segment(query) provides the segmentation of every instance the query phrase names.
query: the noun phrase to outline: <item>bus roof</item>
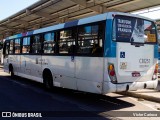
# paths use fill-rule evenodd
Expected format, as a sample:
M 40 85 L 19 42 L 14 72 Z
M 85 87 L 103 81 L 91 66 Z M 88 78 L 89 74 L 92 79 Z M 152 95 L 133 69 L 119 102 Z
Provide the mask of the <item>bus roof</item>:
M 106 13 L 105 13 L 89 17 L 80 19 L 78 20 L 68 22 L 64 23 L 51 26 L 43 28 L 38 29 L 31 31 L 26 32 L 24 33 L 20 33 L 6 38 L 5 40 L 13 39 L 27 36 L 41 33 L 46 32 L 47 32 L 60 29 L 71 27 L 79 25 L 81 25 L 89 23 L 97 22 L 102 21 L 107 19 L 107 15 L 117 14 L 131 16 L 135 17 L 146 18 L 138 15 L 136 15 L 127 13 L 115 12 L 108 12 Z M 110 18 L 113 16 L 108 16 L 108 18 Z M 148 19 L 147 17 L 146 19 Z M 150 18 L 149 20 L 151 20 Z

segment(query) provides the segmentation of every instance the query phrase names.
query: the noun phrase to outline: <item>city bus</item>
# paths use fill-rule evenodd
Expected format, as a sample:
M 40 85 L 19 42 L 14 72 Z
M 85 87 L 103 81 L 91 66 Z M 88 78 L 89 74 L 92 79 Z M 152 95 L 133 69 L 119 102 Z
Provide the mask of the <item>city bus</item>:
M 4 45 L 4 71 L 10 73 L 12 77 L 19 76 L 43 83 L 46 88 L 58 87 L 93 93 L 100 94 L 105 94 L 111 92 L 129 91 L 148 88 L 156 88 L 157 84 L 157 79 L 158 47 L 156 26 L 153 20 L 140 16 L 126 13 L 116 12 L 109 12 L 97 15 L 81 19 L 68 22 L 47 27 L 14 35 L 6 38 Z

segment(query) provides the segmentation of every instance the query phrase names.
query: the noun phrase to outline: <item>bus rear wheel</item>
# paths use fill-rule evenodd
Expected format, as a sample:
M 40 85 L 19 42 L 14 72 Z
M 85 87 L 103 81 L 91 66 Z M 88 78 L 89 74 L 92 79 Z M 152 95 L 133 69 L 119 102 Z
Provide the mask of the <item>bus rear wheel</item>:
M 51 72 L 47 70 L 48 71 L 44 71 L 43 77 L 43 81 L 44 85 L 47 90 L 51 90 L 53 87 L 53 78 Z

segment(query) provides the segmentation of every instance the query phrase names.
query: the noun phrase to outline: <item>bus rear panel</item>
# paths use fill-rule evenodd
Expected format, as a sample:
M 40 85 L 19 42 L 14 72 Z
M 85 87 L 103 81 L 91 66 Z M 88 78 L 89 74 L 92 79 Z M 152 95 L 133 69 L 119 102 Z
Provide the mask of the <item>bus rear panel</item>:
M 155 23 L 152 21 L 141 18 L 140 18 L 133 16 L 129 16 L 118 14 L 117 15 L 113 14 L 112 13 L 110 21 L 112 21 L 112 33 L 110 33 L 110 37 L 106 36 L 106 41 L 110 38 L 111 38 L 110 42 L 105 43 L 108 44 L 109 48 L 108 53 L 105 53 L 107 59 L 105 61 L 105 66 L 109 66 L 105 68 L 104 78 L 106 78 L 104 84 L 104 93 L 107 91 L 117 92 L 124 91 L 141 89 L 148 88 L 156 88 L 157 84 L 157 35 Z M 108 77 L 109 81 L 106 81 Z M 108 49 L 107 46 L 106 49 Z M 108 74 L 105 73 L 108 72 Z

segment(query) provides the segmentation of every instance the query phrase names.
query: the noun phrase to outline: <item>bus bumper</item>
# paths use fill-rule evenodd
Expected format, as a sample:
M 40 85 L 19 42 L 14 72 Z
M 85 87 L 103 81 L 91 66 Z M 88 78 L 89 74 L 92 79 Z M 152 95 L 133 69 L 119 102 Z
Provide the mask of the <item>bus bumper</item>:
M 103 94 L 105 94 L 111 92 L 119 92 L 128 91 L 132 91 L 140 89 L 144 89 L 148 88 L 152 89 L 156 89 L 158 83 L 158 79 L 154 80 L 144 82 L 140 82 L 126 83 L 114 84 L 110 82 L 104 82 L 103 90 Z

